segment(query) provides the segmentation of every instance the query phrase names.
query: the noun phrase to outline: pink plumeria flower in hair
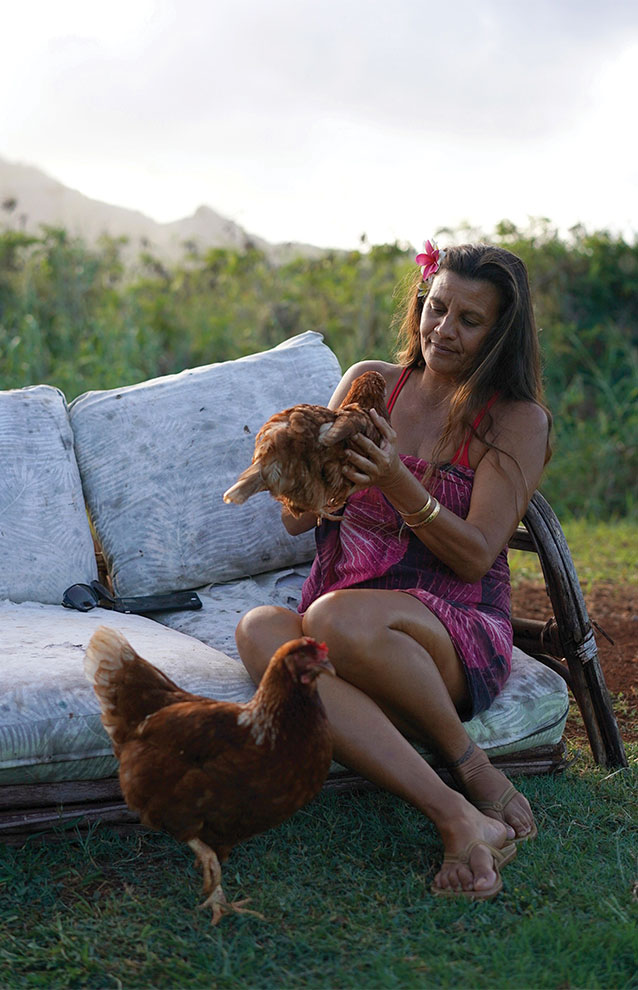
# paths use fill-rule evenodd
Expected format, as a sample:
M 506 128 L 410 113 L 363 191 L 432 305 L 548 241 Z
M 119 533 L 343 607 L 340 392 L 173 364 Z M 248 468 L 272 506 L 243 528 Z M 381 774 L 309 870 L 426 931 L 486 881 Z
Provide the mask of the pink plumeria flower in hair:
M 417 265 L 421 266 L 423 283 L 429 281 L 438 271 L 441 263 L 445 255 L 445 251 L 438 248 L 435 241 L 426 240 L 424 243 L 424 252 L 417 255 L 415 260 Z M 425 286 L 421 286 L 420 294 L 425 292 Z

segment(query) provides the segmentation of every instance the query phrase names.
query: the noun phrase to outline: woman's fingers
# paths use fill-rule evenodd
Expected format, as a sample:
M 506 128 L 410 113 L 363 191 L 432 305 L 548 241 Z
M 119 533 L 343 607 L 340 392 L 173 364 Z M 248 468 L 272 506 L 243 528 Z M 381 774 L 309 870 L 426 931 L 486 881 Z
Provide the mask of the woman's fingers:
M 370 415 L 375 425 L 384 438 L 393 441 L 396 439 L 396 434 L 389 422 L 374 409 L 370 409 Z
M 362 433 L 358 433 L 351 438 L 350 445 L 347 450 L 348 468 L 344 470 L 348 478 L 358 485 L 382 484 L 384 478 L 395 475 L 400 464 L 396 447 L 396 433 L 385 419 L 378 414 L 375 410 L 371 410 L 375 425 L 379 430 L 381 436 L 379 444 Z
M 362 435 L 357 435 L 357 437 L 353 438 L 356 442 L 356 447 L 348 447 L 346 451 L 348 458 L 357 463 L 376 464 L 381 464 L 385 459 L 385 453 L 383 449 L 378 447 L 371 441 Z
M 347 449 L 347 466 L 349 470 L 347 474 L 348 478 L 358 484 L 378 484 L 382 478 L 388 471 L 390 467 L 390 463 L 381 450 L 373 444 L 371 453 L 369 457 L 352 448 Z M 352 472 L 357 472 L 356 476 Z
M 368 452 L 372 452 L 379 449 L 377 445 L 371 440 L 363 434 L 357 433 L 352 438 L 351 442 L 361 449 L 361 451 Z M 348 447 L 348 453 L 355 450 L 353 447 Z
M 346 466 L 352 469 L 367 472 L 374 469 L 375 465 L 371 460 L 353 449 L 349 448 L 346 452 L 346 454 L 348 461 Z
M 357 487 L 366 488 L 371 486 L 372 480 L 370 476 L 364 473 L 359 471 L 351 465 L 344 465 L 343 473 L 348 480 Z

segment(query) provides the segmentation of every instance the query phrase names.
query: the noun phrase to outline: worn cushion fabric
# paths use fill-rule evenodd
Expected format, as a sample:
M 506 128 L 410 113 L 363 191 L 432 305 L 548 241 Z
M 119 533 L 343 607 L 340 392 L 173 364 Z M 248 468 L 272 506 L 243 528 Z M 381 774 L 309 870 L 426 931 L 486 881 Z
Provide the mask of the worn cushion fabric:
M 222 494 L 251 462 L 256 432 L 272 413 L 299 402 L 327 403 L 339 380 L 341 371 L 336 357 L 317 333 L 309 332 L 290 339 L 268 351 L 115 390 L 85 393 L 70 404 L 70 415 L 87 505 L 117 592 L 122 595 L 144 595 L 226 581 L 307 560 L 315 553 L 312 533 L 292 539 L 280 523 L 280 505 L 263 492 L 239 506 L 223 503 Z
M 83 671 L 84 654 L 90 637 L 99 625 L 114 626 L 124 634 L 140 654 L 155 664 L 186 690 L 228 700 L 247 701 L 255 691 L 243 665 L 206 645 L 141 616 L 113 613 L 99 608 L 86 613 L 32 603 L 17 605 L 0 601 L 0 784 L 69 780 L 95 779 L 116 774 L 117 766 L 109 739 L 101 723 L 98 700 Z
M 559 674 L 515 648 L 513 655 L 511 674 L 503 690 L 488 709 L 467 722 L 465 726 L 471 738 L 492 755 L 502 755 L 539 746 L 557 744 L 561 739 L 568 711 L 568 694 L 565 682 Z M 242 614 L 257 604 L 269 604 L 296 609 L 300 598 L 302 585 L 311 565 L 301 565 L 221 585 L 197 589 L 204 606 L 201 611 L 156 614 L 161 622 L 217 647 L 234 658 L 238 656 L 234 638 L 234 630 Z
M 45 603 L 60 603 L 65 589 L 74 582 L 89 582 L 97 577 L 93 541 L 86 513 L 65 398 L 58 389 L 45 385 L 0 392 L 0 597 L 17 602 L 35 600 Z
M 562 737 L 568 713 L 569 703 L 566 683 L 560 675 L 515 647 L 513 651 L 511 674 L 503 689 L 489 708 L 466 723 L 465 727 L 471 739 L 493 756 L 503 755 L 540 746 L 556 745 Z
M 229 583 L 200 591 L 205 607 L 198 613 L 173 613 L 170 623 L 186 625 L 201 641 L 143 616 L 117 614 L 98 608 L 86 614 L 42 604 L 0 602 L 0 756 L 0 784 L 92 779 L 115 775 L 117 766 L 108 737 L 101 724 L 97 699 L 83 672 L 83 657 L 92 632 L 101 624 L 117 627 L 141 654 L 187 690 L 223 700 L 248 701 L 255 689 L 240 661 L 206 644 L 212 642 L 237 655 L 232 636 L 239 615 L 259 601 L 290 605 L 303 574 L 300 568 Z M 562 677 L 515 649 L 511 677 L 491 708 L 466 724 L 468 734 L 493 756 L 560 742 L 569 705 Z M 339 764 L 333 763 L 331 773 L 340 772 Z
M 196 589 L 203 603 L 202 610 L 160 613 L 155 613 L 154 617 L 157 621 L 212 645 L 239 661 L 234 632 L 241 616 L 250 609 L 258 605 L 274 605 L 295 610 L 299 601 L 301 587 L 310 570 L 311 562 L 217 585 L 211 585 Z
M 0 785 L 62 780 L 85 780 L 111 776 L 117 772 L 117 763 L 100 720 L 98 700 L 83 672 L 84 653 L 91 635 L 100 624 L 114 626 L 127 637 L 135 649 L 188 691 L 230 701 L 248 701 L 255 692 L 250 678 L 238 660 L 233 633 L 240 615 L 259 602 L 292 606 L 298 595 L 305 568 L 294 568 L 199 590 L 204 604 L 202 611 L 164 614 L 163 625 L 144 616 L 119 614 L 98 608 L 85 614 L 45 604 L 0 602 L 0 778 Z M 511 677 L 491 708 L 465 724 L 469 735 L 493 756 L 560 742 L 567 714 L 567 689 L 561 676 L 515 649 Z M 191 635 L 166 625 L 187 628 Z M 342 769 L 333 762 L 332 774 Z

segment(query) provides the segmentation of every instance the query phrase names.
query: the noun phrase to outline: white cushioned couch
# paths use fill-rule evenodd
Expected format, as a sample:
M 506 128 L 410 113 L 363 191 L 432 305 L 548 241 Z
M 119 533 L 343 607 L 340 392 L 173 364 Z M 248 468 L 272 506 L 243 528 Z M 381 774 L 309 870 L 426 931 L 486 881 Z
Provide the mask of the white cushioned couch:
M 233 632 L 240 615 L 253 605 L 271 602 L 295 608 L 315 549 L 312 532 L 292 539 L 281 526 L 279 505 L 264 492 L 241 506 L 223 504 L 222 494 L 250 462 L 256 431 L 273 412 L 300 401 L 326 403 L 342 373 L 336 357 L 318 333 L 307 332 L 259 354 L 113 390 L 86 393 L 69 404 L 57 389 L 44 385 L 0 393 L 0 792 L 21 786 L 112 779 L 118 768 L 99 718 L 97 701 L 82 669 L 83 654 L 93 630 L 102 623 L 119 628 L 138 651 L 186 689 L 214 697 L 244 701 L 253 694 L 253 687 L 237 656 Z M 515 649 L 512 677 L 490 710 L 466 724 L 470 735 L 494 757 L 560 743 L 568 707 L 564 679 L 544 665 Z M 129 597 L 195 588 L 203 602 L 202 610 L 130 615 L 98 608 L 83 614 L 60 605 L 66 587 L 98 578 L 90 518 L 117 595 Z M 343 771 L 334 763 L 331 777 Z

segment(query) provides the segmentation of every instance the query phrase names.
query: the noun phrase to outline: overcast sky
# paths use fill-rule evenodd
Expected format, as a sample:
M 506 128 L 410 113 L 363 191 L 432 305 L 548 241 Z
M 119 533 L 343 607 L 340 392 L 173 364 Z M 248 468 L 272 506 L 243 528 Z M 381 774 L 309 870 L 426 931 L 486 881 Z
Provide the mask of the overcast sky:
M 528 217 L 546 216 L 564 230 L 576 223 L 619 231 L 632 238 L 638 231 L 638 5 L 635 0 L 438 0 L 114 0 L 1 0 L 3 35 L 0 45 L 0 157 L 35 165 L 91 197 L 141 210 L 161 222 L 182 218 L 204 203 L 270 241 L 298 240 L 325 246 L 355 247 L 364 232 L 372 243 L 399 240 L 418 245 L 440 227 L 468 223 L 489 232 L 504 217 L 526 226 Z

